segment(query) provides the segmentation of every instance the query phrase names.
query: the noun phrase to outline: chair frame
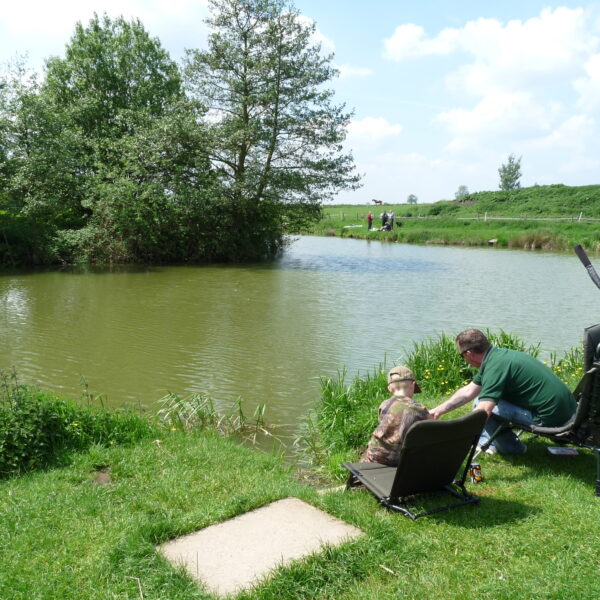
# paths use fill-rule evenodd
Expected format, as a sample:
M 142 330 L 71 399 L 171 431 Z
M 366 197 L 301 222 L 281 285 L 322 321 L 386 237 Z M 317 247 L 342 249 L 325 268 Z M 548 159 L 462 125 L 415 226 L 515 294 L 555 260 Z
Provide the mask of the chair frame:
M 387 508 L 414 519 L 470 504 L 478 504 L 481 500 L 466 491 L 465 483 L 486 417 L 484 411 L 474 411 L 468 415 L 451 420 L 441 421 L 418 421 L 408 430 L 400 455 L 399 462 L 397 467 L 376 463 L 342 463 L 350 473 L 346 489 L 356 486 L 358 481 L 378 498 L 379 502 Z M 417 513 L 409 507 L 409 499 L 428 494 L 439 494 L 447 493 L 460 501 Z M 441 465 L 448 450 L 455 451 L 451 464 L 439 473 L 423 472 L 436 456 Z M 462 435 L 463 439 L 438 442 L 435 437 L 436 431 L 447 433 L 453 429 L 468 428 L 468 433 Z M 431 437 L 431 442 L 424 448 L 423 438 Z M 425 464 L 420 463 L 421 457 L 430 454 Z M 461 476 L 457 480 L 456 476 L 464 462 Z M 456 452 L 457 442 L 460 446 Z

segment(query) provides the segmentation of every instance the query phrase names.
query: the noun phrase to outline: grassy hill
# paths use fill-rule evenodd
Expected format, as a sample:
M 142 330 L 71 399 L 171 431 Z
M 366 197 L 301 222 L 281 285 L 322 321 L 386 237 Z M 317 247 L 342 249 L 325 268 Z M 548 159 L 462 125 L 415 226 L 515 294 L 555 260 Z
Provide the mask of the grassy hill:
M 572 187 L 561 185 L 527 187 L 519 190 L 474 193 L 457 200 L 415 205 L 401 204 L 377 206 L 369 205 L 336 205 L 324 207 L 323 220 L 310 232 L 314 234 L 374 239 L 407 243 L 453 244 L 478 246 L 491 244 L 501 247 L 565 250 L 580 242 L 589 252 L 600 253 L 600 185 Z M 375 215 L 374 228 L 380 227 L 379 215 L 385 209 L 388 213 L 393 210 L 396 216 L 396 226 L 392 232 L 367 231 L 366 221 L 369 210 Z
M 596 185 L 573 187 L 562 185 L 551 185 L 549 186 L 537 186 L 508 191 L 491 191 L 474 193 L 454 201 L 444 201 L 429 205 L 429 214 L 452 214 L 456 216 L 478 216 L 487 213 L 499 216 L 516 217 L 578 217 L 582 212 L 585 217 L 600 218 L 600 185 Z

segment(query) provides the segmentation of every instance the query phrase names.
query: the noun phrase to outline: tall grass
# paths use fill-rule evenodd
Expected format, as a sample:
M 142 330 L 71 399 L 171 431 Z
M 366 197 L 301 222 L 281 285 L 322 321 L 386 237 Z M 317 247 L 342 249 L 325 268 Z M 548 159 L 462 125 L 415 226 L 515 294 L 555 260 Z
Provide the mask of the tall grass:
M 258 434 L 270 436 L 272 427 L 266 425 L 264 416 L 266 408 L 264 404 L 256 407 L 251 418 L 243 410 L 241 397 L 237 399 L 226 413 L 220 413 L 216 408 L 214 402 L 208 395 L 195 393 L 184 397 L 174 394 L 168 394 L 160 400 L 161 407 L 157 414 L 159 424 L 164 427 L 173 431 L 182 430 L 186 431 L 207 429 L 216 431 L 225 436 L 238 435 L 255 440 Z

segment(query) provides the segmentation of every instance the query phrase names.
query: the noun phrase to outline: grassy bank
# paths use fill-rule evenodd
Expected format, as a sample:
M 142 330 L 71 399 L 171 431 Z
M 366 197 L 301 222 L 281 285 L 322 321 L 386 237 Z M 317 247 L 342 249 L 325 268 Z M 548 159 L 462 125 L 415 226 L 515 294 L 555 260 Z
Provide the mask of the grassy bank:
M 580 242 L 589 252 L 600 253 L 600 222 L 593 219 L 600 219 L 600 186 L 569 187 L 565 186 L 538 186 L 507 192 L 482 192 L 470 195 L 458 201 L 443 201 L 433 204 L 411 205 L 402 204 L 378 206 L 341 205 L 325 207 L 322 221 L 310 232 L 314 234 L 419 244 L 445 244 L 475 246 L 488 246 L 493 239 L 493 245 L 500 247 L 565 251 Z M 368 231 L 366 218 L 369 210 L 375 215 L 374 228 L 381 226 L 379 216 L 384 208 L 388 212 L 393 210 L 396 216 L 396 225 L 391 232 Z
M 74 453 L 83 451 L 93 445 L 107 446 L 120 445 L 131 445 L 156 433 L 156 428 L 147 420 L 128 410 L 107 410 L 101 407 L 82 404 L 20 384 L 15 372 L 10 373 L 2 372 L 0 376 L 0 478 L 26 472 L 68 464 Z
M 72 455 L 70 465 L 0 480 L 0 597 L 4 600 L 89 599 L 174 600 L 212 597 L 167 563 L 155 551 L 156 544 L 224 520 L 283 497 L 296 496 L 364 530 L 364 537 L 277 571 L 274 576 L 239 597 L 243 599 L 428 599 L 435 597 L 449 599 L 594 598 L 600 595 L 597 544 L 600 534 L 600 500 L 593 497 L 594 459 L 586 450 L 574 458 L 548 456 L 545 441 L 529 442 L 529 453 L 519 457 L 481 456 L 484 483 L 472 487 L 482 501 L 479 507 L 467 507 L 414 522 L 380 507 L 372 496 L 363 490 L 322 494 L 296 480 L 293 469 L 278 458 L 242 446 L 222 434 L 234 429 L 213 413 L 207 399 L 170 399 L 162 414 L 163 427 L 155 437 L 144 438 L 134 445 L 96 445 Z M 331 485 L 340 480 L 341 472 L 334 463 L 355 455 L 368 438 L 375 421 L 377 404 L 386 396 L 383 368 L 346 384 L 343 379 L 323 381 L 323 394 L 314 423 L 312 445 L 321 453 Z M 452 346 L 452 336 L 442 336 L 416 345 L 407 360 L 418 373 L 423 391 L 420 400 L 430 406 L 471 375 Z M 549 361 L 553 369 L 571 384 L 580 375 L 581 354 L 577 348 Z M 505 345 L 524 349 L 521 340 L 500 332 L 495 339 Z
M 240 595 L 243 599 L 370 598 L 480 598 L 593 598 L 599 595 L 597 540 L 600 533 L 600 503 L 591 496 L 592 458 L 585 453 L 574 460 L 548 457 L 542 444 L 531 444 L 528 456 L 517 458 L 483 457 L 481 461 L 485 480 L 475 491 L 483 500 L 479 507 L 469 507 L 415 522 L 382 509 L 370 495 L 362 491 L 317 496 L 312 489 L 295 483 L 277 459 L 250 450 L 210 433 L 172 434 L 157 443 L 148 439 L 134 447 L 93 448 L 68 467 L 13 479 L 0 483 L 0 597 L 6 600 L 54 599 L 93 600 L 136 599 L 186 600 L 210 597 L 180 571 L 173 569 L 155 552 L 155 544 L 224 520 L 277 499 L 293 494 L 362 529 L 367 535 L 341 548 L 333 549 L 279 571 L 256 589 Z M 99 464 L 110 468 L 111 483 L 95 486 L 93 477 Z

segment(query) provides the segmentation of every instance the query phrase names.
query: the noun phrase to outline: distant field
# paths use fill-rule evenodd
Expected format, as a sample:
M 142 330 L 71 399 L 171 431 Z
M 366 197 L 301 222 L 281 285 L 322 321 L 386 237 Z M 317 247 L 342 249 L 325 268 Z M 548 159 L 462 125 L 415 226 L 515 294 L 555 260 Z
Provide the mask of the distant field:
M 442 201 L 432 204 L 334 205 L 324 207 L 322 220 L 310 233 L 321 235 L 378 239 L 405 243 L 469 245 L 476 246 L 491 245 L 503 247 L 556 250 L 566 250 L 577 244 L 582 244 L 589 252 L 600 253 L 600 186 L 571 187 L 556 185 L 521 189 L 508 192 L 479 192 L 454 201 Z M 380 213 L 394 211 L 397 220 L 392 232 L 367 231 L 367 215 L 370 210 L 374 214 L 373 229 L 381 227 Z

